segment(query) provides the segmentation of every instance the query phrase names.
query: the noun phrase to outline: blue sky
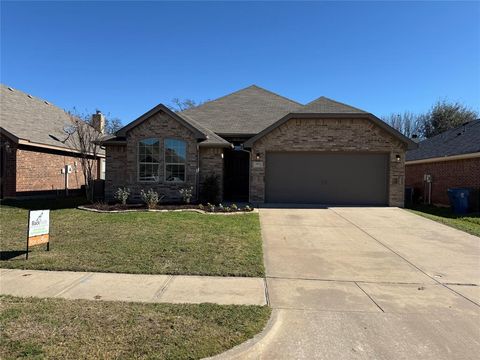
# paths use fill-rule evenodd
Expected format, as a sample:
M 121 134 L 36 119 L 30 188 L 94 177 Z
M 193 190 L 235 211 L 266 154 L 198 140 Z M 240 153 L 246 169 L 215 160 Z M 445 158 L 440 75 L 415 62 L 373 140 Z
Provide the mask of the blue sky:
M 458 100 L 475 109 L 480 110 L 480 2 L 340 2 L 278 3 L 197 2 L 193 3 L 137 2 L 1 2 L 1 82 L 50 101 L 63 108 L 92 112 L 97 108 L 127 123 L 159 103 L 169 103 L 172 98 L 191 98 L 198 101 L 216 98 L 253 84 L 258 85 L 303 103 L 323 95 L 364 109 L 380 116 L 393 112 L 425 111 L 438 99 Z

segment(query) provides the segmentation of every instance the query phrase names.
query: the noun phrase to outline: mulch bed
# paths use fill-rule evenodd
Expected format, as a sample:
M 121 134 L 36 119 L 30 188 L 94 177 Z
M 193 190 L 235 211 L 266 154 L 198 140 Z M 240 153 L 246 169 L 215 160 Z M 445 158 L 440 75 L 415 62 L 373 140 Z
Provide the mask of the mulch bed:
M 97 210 L 102 211 L 110 211 L 114 212 L 125 211 L 132 211 L 136 210 L 140 211 L 151 210 L 164 210 L 168 211 L 183 210 L 198 210 L 206 212 L 225 213 L 240 213 L 249 212 L 253 211 L 253 207 L 240 207 L 235 210 L 231 208 L 226 206 L 222 208 L 215 206 L 214 211 L 212 211 L 212 208 L 205 205 L 197 204 L 158 204 L 154 209 L 148 209 L 145 204 L 130 204 L 124 205 L 117 203 L 113 204 L 105 203 L 95 203 L 93 204 L 87 204 L 82 206 L 82 208 Z

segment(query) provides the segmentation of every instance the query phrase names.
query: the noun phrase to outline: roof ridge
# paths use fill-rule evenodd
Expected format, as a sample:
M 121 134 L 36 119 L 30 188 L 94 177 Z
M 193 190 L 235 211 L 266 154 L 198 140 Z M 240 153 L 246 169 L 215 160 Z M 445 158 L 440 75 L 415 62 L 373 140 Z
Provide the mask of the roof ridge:
M 294 100 L 282 95 L 276 93 L 272 91 L 259 86 L 255 84 L 252 85 L 246 88 L 253 87 L 254 87 L 261 90 L 269 93 L 276 96 L 286 100 L 294 103 L 297 105 L 302 105 L 302 106 L 304 105 Z
M 68 112 L 64 109 L 63 109 L 47 100 L 43 99 L 39 97 L 25 92 L 19 89 L 15 88 L 12 87 L 2 83 L 0 83 L 0 85 L 6 89 L 6 90 L 19 93 L 23 95 L 32 100 L 35 100 L 41 102 L 45 105 L 50 105 L 59 109 L 63 111 L 68 114 Z
M 304 106 L 307 106 L 321 99 L 324 99 L 346 107 L 357 110 L 363 112 L 368 113 L 364 110 L 339 101 L 329 98 L 325 96 L 321 96 L 311 101 Z
M 275 93 L 271 91 L 254 84 L 248 86 L 235 91 L 212 100 L 208 101 L 205 102 L 194 108 L 186 109 L 179 112 L 177 113 L 183 113 L 193 109 L 197 109 L 209 104 L 213 103 L 228 97 L 246 90 L 250 88 L 256 88 L 263 91 L 281 98 L 293 103 L 296 105 L 302 105 L 302 104 L 281 95 Z

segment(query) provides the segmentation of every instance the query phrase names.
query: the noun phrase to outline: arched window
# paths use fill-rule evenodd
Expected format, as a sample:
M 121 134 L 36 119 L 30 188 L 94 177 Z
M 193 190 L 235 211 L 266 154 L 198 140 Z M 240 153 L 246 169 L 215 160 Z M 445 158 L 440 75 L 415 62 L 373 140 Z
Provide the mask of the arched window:
M 159 139 L 155 138 L 150 138 L 138 141 L 138 180 L 142 182 L 159 182 L 160 158 L 160 143 Z
M 186 149 L 187 145 L 185 141 L 174 139 L 165 139 L 165 181 L 168 182 L 184 182 L 186 177 Z

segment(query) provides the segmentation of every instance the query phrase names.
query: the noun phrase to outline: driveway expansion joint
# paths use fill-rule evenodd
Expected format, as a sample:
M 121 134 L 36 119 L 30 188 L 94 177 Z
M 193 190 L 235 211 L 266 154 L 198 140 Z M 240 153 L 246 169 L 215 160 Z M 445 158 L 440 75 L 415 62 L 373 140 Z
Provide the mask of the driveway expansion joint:
M 364 290 L 356 281 L 355 284 L 369 299 L 383 312 L 385 312 L 381 306 Z
M 353 225 L 365 234 L 390 251 L 396 255 L 416 269 L 431 279 L 438 284 L 442 286 L 459 296 L 467 300 L 475 305 L 480 307 L 480 305 L 474 301 L 454 290 L 450 288 L 440 281 L 435 278 L 435 277 L 430 275 L 424 271 L 418 266 L 413 263 L 387 245 L 382 242 L 362 228 L 350 220 L 346 218 L 337 212 L 333 209 L 330 209 L 339 216 Z

